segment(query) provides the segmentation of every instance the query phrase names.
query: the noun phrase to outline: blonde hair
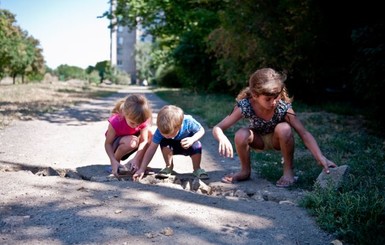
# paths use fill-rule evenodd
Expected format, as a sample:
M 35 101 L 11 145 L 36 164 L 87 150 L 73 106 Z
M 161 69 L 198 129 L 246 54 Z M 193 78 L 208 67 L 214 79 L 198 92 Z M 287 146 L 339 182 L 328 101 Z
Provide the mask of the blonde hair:
M 112 113 L 120 114 L 138 124 L 144 123 L 146 121 L 150 118 L 151 118 L 152 114 L 150 106 L 148 100 L 142 95 L 131 94 L 125 98 L 118 101 L 114 107 L 112 111 Z
M 182 125 L 184 117 L 184 113 L 182 109 L 176 106 L 172 105 L 167 105 L 163 107 L 162 107 L 158 114 L 157 119 L 157 126 L 159 130 L 162 134 L 167 135 L 173 133 L 176 129 L 180 129 Z
M 286 74 L 281 74 L 270 68 L 263 68 L 259 69 L 252 74 L 249 79 L 249 86 L 242 90 L 238 95 L 236 99 L 238 101 L 246 98 L 250 98 L 253 94 L 257 96 L 261 95 L 272 96 L 276 96 L 281 95 L 281 99 L 287 103 L 291 103 L 293 99 L 288 96 L 287 88 L 284 83 L 286 79 Z

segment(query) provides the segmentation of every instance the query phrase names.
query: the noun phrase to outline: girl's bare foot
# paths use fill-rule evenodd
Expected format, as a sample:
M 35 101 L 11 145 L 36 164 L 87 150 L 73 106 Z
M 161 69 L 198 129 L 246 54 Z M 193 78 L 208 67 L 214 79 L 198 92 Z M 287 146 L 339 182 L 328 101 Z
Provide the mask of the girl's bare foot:
M 242 181 L 247 180 L 250 178 L 250 174 L 242 175 L 244 174 L 239 173 L 233 174 L 233 173 L 225 176 L 220 180 L 224 183 L 232 184 L 238 181 Z
M 294 176 L 295 177 L 287 177 L 283 176 L 276 182 L 276 186 L 278 187 L 285 188 L 292 186 L 294 184 L 298 177 Z

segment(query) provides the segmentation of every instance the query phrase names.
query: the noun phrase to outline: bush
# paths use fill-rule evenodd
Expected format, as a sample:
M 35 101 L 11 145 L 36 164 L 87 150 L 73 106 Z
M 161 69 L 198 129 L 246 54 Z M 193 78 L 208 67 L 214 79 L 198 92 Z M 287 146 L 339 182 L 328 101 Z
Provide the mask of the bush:
M 157 71 L 155 75 L 155 77 L 158 86 L 172 88 L 180 88 L 182 85 L 179 78 L 177 70 L 174 66 L 164 67 L 165 66 L 160 66 Z
M 89 83 L 100 84 L 100 79 L 101 81 L 99 74 L 100 73 L 96 70 L 93 70 L 90 74 L 89 73 L 87 77 L 88 77 L 87 81 L 88 79 Z
M 116 84 L 127 85 L 131 84 L 131 81 L 130 74 L 129 74 L 124 71 L 122 71 L 116 68 L 112 68 L 111 72 L 108 75 L 107 73 L 106 79 L 111 81 L 112 83 Z
M 87 76 L 85 70 L 79 67 L 66 65 L 59 65 L 55 71 L 55 74 L 58 76 L 60 81 L 66 81 L 72 79 L 87 80 Z

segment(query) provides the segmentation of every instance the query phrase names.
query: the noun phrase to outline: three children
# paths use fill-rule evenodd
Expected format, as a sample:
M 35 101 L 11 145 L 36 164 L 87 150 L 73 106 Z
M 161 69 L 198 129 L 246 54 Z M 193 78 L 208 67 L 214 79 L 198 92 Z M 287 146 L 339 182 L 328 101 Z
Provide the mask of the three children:
M 223 132 L 245 117 L 250 121 L 249 126 L 238 130 L 235 135 L 234 141 L 236 150 L 240 160 L 241 169 L 238 173 L 229 174 L 222 178 L 222 182 L 230 183 L 249 179 L 251 172 L 250 154 L 252 149 L 257 151 L 272 150 L 280 150 L 284 161 L 282 177 L 276 183 L 277 187 L 289 187 L 294 183 L 295 179 L 293 168 L 294 144 L 294 137 L 292 129 L 299 135 L 318 163 L 329 174 L 329 169 L 338 166 L 323 155 L 315 139 L 296 116 L 291 104 L 291 100 L 288 96 L 284 82 L 286 77 L 270 68 L 261 68 L 251 75 L 248 87 L 241 91 L 236 99 L 237 103 L 231 114 L 227 116 L 213 128 L 213 136 L 219 143 L 219 154 L 226 157 L 233 157 L 233 146 Z M 111 161 L 113 175 L 117 175 L 121 160 L 125 159 L 136 150 L 136 155 L 129 163 L 128 167 L 132 174 L 135 181 L 143 178 L 148 165 L 152 159 L 159 145 L 166 165 L 158 174 L 167 177 L 173 172 L 174 165 L 173 156 L 178 155 L 190 156 L 192 160 L 193 175 L 201 179 L 208 179 L 209 177 L 205 170 L 201 168 L 202 145 L 199 140 L 203 137 L 205 131 L 201 124 L 189 115 L 185 115 L 182 109 L 173 105 L 164 106 L 159 112 L 157 118 L 157 128 L 152 138 L 148 127 L 151 116 L 151 111 L 144 97 L 132 95 L 126 98 L 126 102 L 116 106 L 114 110 L 115 114 L 109 119 L 110 124 L 106 136 L 105 149 Z

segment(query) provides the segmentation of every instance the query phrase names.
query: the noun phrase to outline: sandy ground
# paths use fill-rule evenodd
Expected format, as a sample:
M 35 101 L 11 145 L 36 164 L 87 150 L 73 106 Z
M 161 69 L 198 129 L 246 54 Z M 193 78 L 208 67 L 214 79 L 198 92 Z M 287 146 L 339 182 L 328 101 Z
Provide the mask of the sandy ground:
M 75 106 L 70 109 L 45 114 L 37 120 L 23 121 L 16 121 L 0 131 L 0 244 L 270 244 L 330 244 L 334 239 L 331 235 L 320 230 L 313 219 L 296 202 L 305 194 L 301 191 L 281 189 L 268 182 L 253 175 L 251 180 L 235 184 L 224 184 L 219 181 L 224 174 L 235 171 L 240 167 L 237 159 L 223 159 L 217 153 L 217 144 L 208 128 L 202 142 L 204 148 L 202 166 L 210 174 L 210 179 L 200 183 L 191 175 L 192 169 L 190 158 L 178 156 L 175 160 L 176 177 L 166 180 L 160 180 L 150 174 L 140 182 L 133 182 L 128 179 L 120 181 L 110 177 L 105 169 L 109 164 L 109 160 L 104 150 L 104 133 L 106 129 L 109 112 L 116 101 L 130 93 L 141 93 L 146 95 L 151 102 L 155 120 L 157 111 L 166 103 L 161 100 L 145 87 L 136 87 L 132 86 L 110 97 Z M 155 173 L 163 166 L 164 162 L 158 151 L 149 165 Z

